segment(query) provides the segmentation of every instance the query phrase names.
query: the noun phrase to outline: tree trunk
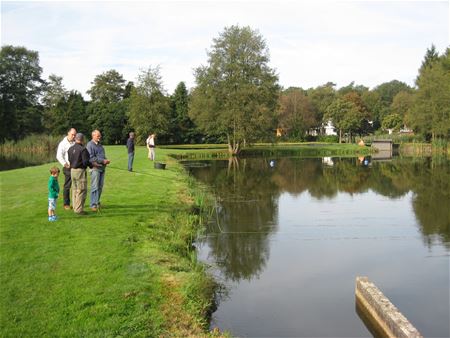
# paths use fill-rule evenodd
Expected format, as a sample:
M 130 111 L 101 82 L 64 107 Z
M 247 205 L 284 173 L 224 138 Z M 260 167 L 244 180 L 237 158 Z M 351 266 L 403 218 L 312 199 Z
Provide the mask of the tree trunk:
M 229 135 L 227 135 L 228 146 L 228 150 L 231 155 L 235 155 L 239 154 L 240 150 L 240 145 L 238 141 L 237 143 L 235 139 L 231 140 Z
M 339 143 L 342 143 L 342 131 L 343 130 L 339 129 Z

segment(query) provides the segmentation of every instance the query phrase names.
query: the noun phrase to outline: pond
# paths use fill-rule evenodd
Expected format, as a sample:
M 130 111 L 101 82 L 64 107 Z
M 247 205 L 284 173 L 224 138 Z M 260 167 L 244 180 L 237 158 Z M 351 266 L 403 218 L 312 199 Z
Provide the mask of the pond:
M 46 163 L 50 163 L 56 161 L 55 155 L 56 151 L 40 153 L 19 153 L 15 155 L 8 155 L 8 156 L 0 154 L 0 171 L 16 169 L 39 165 Z
M 187 162 L 186 167 L 194 177 L 208 185 L 216 196 L 215 212 L 204 236 L 197 240 L 199 258 L 211 266 L 211 271 L 224 287 L 219 296 L 217 311 L 213 314 L 211 326 L 230 331 L 234 336 L 245 337 L 364 337 L 372 335 L 356 311 L 354 290 L 356 276 L 368 276 L 425 337 L 449 337 L 450 188 L 450 163 L 447 159 L 435 160 L 428 158 L 395 158 L 389 161 L 377 161 L 367 158 L 256 158 Z

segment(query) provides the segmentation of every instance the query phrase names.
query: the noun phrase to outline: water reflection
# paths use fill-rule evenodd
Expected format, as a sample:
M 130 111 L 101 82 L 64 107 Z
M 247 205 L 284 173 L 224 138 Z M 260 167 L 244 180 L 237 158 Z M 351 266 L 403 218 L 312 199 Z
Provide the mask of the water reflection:
M 391 300 L 422 333 L 429 336 L 448 336 L 449 304 L 440 300 L 449 298 L 448 261 L 450 246 L 450 164 L 448 160 L 394 158 L 388 161 L 378 161 L 371 158 L 252 158 L 237 160 L 208 162 L 209 167 L 190 168 L 191 173 L 213 189 L 217 197 L 216 213 L 209 230 L 209 235 L 200 242 L 200 257 L 216 266 L 219 278 L 224 278 L 230 292 L 227 299 L 223 299 L 213 318 L 215 324 L 240 336 L 370 336 L 354 309 L 354 279 L 356 275 L 371 275 Z
M 21 153 L 5 155 L 5 154 L 0 155 L 0 171 L 10 170 L 14 169 L 23 168 L 30 166 L 34 166 L 39 165 L 46 163 L 54 162 L 56 161 L 55 156 L 55 151 L 50 153 Z
M 277 215 L 277 200 L 278 196 L 276 183 L 271 179 L 272 174 L 267 168 L 268 163 L 264 160 L 239 160 L 235 159 L 228 161 L 213 161 L 209 168 L 197 168 L 198 174 L 202 176 L 203 181 L 213 186 L 217 197 L 216 216 L 214 225 L 222 235 L 210 237 L 209 242 L 212 253 L 216 258 L 216 263 L 222 270 L 226 278 L 233 280 L 248 279 L 259 274 L 264 267 L 269 254 L 267 241 L 271 233 L 277 229 L 276 221 Z
M 448 160 L 433 161 L 429 158 L 406 159 L 400 158 L 387 162 L 377 162 L 370 159 L 347 158 L 303 159 L 290 158 L 268 159 L 235 159 L 228 161 L 211 161 L 209 167 L 190 169 L 197 178 L 213 187 L 218 200 L 218 217 L 217 222 L 224 232 L 231 236 L 214 239 L 213 249 L 220 258 L 224 251 L 229 255 L 243 256 L 245 252 L 259 253 L 257 261 L 262 265 L 269 252 L 264 244 L 270 233 L 277 229 L 278 196 L 285 191 L 296 197 L 307 190 L 316 199 L 331 199 L 341 192 L 352 194 L 364 193 L 370 190 L 389 198 L 400 198 L 410 192 L 414 193 L 413 202 L 413 209 L 420 225 L 420 230 L 426 243 L 430 244 L 436 239 L 450 248 L 450 208 L 444 206 L 450 205 L 450 166 Z M 249 248 L 245 237 L 232 236 L 232 233 L 258 232 L 261 237 L 254 248 Z M 248 278 L 250 269 L 242 264 L 237 264 L 243 272 L 242 277 Z M 226 268 L 234 271 L 228 277 L 235 278 L 242 274 L 233 268 Z M 234 260 L 223 259 L 219 261 L 234 263 Z M 241 257 L 235 260 L 249 259 Z M 370 167 L 364 164 L 370 162 Z M 255 268 L 256 273 L 261 268 Z M 274 165 L 269 164 L 274 160 Z

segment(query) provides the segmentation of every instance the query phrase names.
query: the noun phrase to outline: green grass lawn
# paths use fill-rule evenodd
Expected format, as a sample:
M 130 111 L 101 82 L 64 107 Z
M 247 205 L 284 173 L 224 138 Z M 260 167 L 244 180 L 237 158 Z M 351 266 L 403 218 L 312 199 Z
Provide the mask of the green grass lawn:
M 62 195 L 59 199 L 56 212 L 60 219 L 55 222 L 47 222 L 47 182 L 52 164 L 0 172 L 1 196 L 0 268 L 1 298 L 1 337 L 35 336 L 88 336 L 92 337 L 121 336 L 176 336 L 201 335 L 207 327 L 205 315 L 211 300 L 212 284 L 190 250 L 190 242 L 199 227 L 198 216 L 191 213 L 192 201 L 188 179 L 178 164 L 166 156 L 170 150 L 157 149 L 157 158 L 167 163 L 167 170 L 156 170 L 147 158 L 147 150 L 143 147 L 137 148 L 133 173 L 127 171 L 127 155 L 125 146 L 108 146 L 106 150 L 107 157 L 111 159 L 111 164 L 107 171 L 100 212 L 92 212 L 87 208 L 88 215 L 79 216 L 62 208 Z M 62 188 L 63 174 L 58 179 Z

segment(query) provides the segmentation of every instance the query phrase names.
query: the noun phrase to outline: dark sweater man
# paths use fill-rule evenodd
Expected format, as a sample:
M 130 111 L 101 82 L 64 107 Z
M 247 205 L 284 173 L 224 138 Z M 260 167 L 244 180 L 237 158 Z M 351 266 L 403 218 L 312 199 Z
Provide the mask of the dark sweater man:
M 73 200 L 73 208 L 75 213 L 80 214 L 84 214 L 84 206 L 86 198 L 87 192 L 87 180 L 86 167 L 92 167 L 90 160 L 90 156 L 87 149 L 84 146 L 84 134 L 78 133 L 75 137 L 75 145 L 69 148 L 68 153 L 69 160 L 71 167 L 72 188 Z
M 89 152 L 87 150 L 85 146 L 80 143 L 74 143 L 76 144 L 71 147 L 70 147 L 68 152 L 70 164 L 72 169 L 85 169 L 88 167 L 92 167 L 90 160 Z

